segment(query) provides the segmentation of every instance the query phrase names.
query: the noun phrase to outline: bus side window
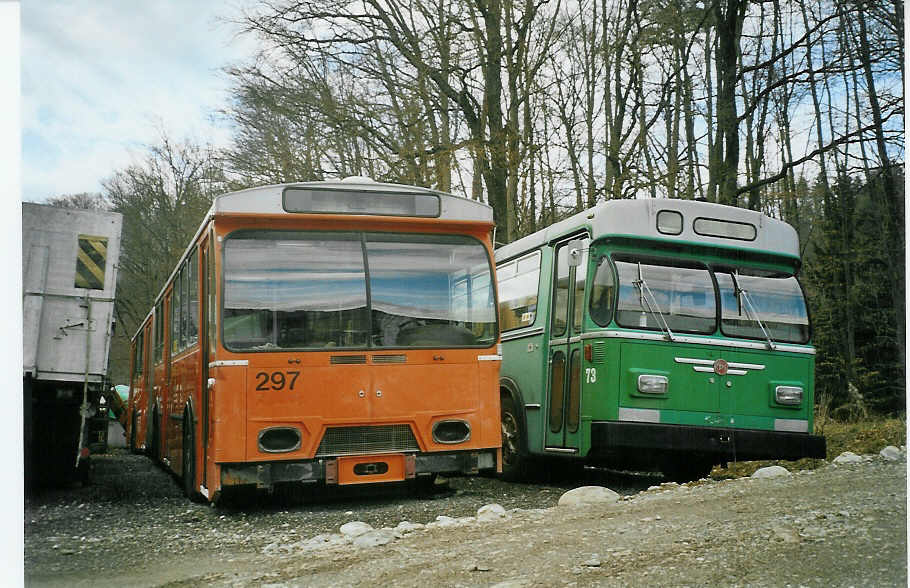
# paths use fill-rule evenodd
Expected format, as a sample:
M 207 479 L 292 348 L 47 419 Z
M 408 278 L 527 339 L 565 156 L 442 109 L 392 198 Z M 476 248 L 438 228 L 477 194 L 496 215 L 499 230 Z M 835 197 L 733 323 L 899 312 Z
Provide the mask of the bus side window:
M 188 301 L 187 290 L 187 272 L 188 264 L 185 263 L 180 269 L 178 286 L 180 293 L 180 299 L 178 311 L 179 313 L 179 343 L 178 347 L 179 351 L 184 350 L 187 346 Z
M 573 319 L 573 333 L 577 333 L 581 331 L 584 311 L 584 302 L 588 261 L 589 239 L 585 238 L 581 240 L 581 247 L 579 263 L 575 268 L 574 282 Z
M 181 293 L 178 286 L 179 282 L 176 275 L 172 287 L 172 292 L 170 298 L 169 309 L 171 330 L 170 335 L 170 352 L 173 357 L 178 351 L 178 346 L 180 330 L 180 316 L 179 309 Z
M 132 375 L 131 386 L 134 390 L 138 388 L 143 372 L 143 347 L 144 331 L 141 329 L 135 338 L 131 351 L 131 357 Z
M 194 250 L 189 259 L 187 267 L 187 308 L 186 329 L 187 345 L 192 346 L 197 342 L 198 336 L 199 287 L 197 259 L 197 252 Z
M 154 361 L 156 365 L 162 361 L 164 348 L 164 329 L 165 319 L 163 311 L 163 304 L 160 300 L 155 307 L 154 315 L 155 319 L 154 350 Z
M 592 284 L 592 293 L 590 303 L 590 315 L 593 321 L 600 326 L 604 327 L 608 325 L 612 318 L 613 304 L 615 292 L 614 276 L 612 266 L 607 256 L 603 256 L 599 260 Z
M 552 310 L 551 337 L 558 337 L 565 334 L 567 326 L 567 319 L 569 296 L 569 277 L 570 269 L 568 259 L 568 247 L 564 244 L 557 249 Z
M 529 255 L 502 265 L 497 268 L 497 277 L 499 284 L 499 300 L 501 328 L 503 332 L 523 327 L 528 327 L 534 324 L 536 317 L 541 256 L 539 250 Z

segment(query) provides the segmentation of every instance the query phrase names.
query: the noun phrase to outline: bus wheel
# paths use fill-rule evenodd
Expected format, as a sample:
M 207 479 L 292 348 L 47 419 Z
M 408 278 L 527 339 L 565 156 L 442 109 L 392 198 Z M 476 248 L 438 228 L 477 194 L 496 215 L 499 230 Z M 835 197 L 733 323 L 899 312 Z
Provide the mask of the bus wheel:
M 691 456 L 677 456 L 677 459 L 668 459 L 661 465 L 661 470 L 665 478 L 674 482 L 683 483 L 701 479 L 709 476 L 713 468 L 713 462 L 703 457 Z
M 192 422 L 192 414 L 188 411 L 184 413 L 184 417 L 182 459 L 182 482 L 184 494 L 192 501 L 196 502 L 200 501 L 201 495 L 196 491 L 195 484 L 196 472 L 195 453 L 195 441 L 194 428 Z
M 413 496 L 420 498 L 431 497 L 436 491 L 436 484 L 437 476 L 436 472 L 431 474 L 418 476 L 413 479 L 411 483 L 411 492 Z
M 521 480 L 525 474 L 525 460 L 520 454 L 521 427 L 515 413 L 514 404 L 510 397 L 504 396 L 501 402 L 502 461 L 502 478 L 509 481 Z

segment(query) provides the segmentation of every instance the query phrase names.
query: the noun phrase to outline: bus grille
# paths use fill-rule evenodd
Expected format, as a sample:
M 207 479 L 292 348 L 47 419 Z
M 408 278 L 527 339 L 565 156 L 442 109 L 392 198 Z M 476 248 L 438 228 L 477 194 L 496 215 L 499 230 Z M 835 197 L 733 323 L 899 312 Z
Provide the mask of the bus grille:
M 316 454 L 317 457 L 328 456 L 365 454 L 391 452 L 418 451 L 419 447 L 409 426 L 404 424 L 395 425 L 348 427 L 333 427 L 326 430 Z

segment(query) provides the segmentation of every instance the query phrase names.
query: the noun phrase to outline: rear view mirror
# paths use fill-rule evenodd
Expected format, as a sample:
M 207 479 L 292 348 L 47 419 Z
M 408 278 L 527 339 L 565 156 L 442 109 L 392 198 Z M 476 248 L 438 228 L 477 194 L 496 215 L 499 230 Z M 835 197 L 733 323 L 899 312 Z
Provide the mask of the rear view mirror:
M 584 241 L 580 239 L 569 241 L 567 246 L 568 250 L 568 261 L 570 267 L 576 267 L 580 265 L 584 246 Z

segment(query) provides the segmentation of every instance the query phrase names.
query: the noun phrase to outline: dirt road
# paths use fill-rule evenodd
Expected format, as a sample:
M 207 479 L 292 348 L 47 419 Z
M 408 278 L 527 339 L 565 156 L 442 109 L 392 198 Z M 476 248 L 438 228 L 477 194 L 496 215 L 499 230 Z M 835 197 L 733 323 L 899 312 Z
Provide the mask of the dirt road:
M 114 501 L 89 501 L 80 505 L 33 504 L 26 507 L 26 583 L 35 586 L 193 586 L 197 585 L 246 586 L 589 586 L 697 585 L 808 586 L 907 586 L 906 462 L 888 462 L 876 456 L 854 465 L 830 466 L 771 479 L 740 479 L 680 486 L 668 485 L 629 493 L 612 503 L 574 507 L 555 507 L 561 488 L 536 493 L 539 504 L 516 509 L 508 504 L 509 485 L 494 480 L 476 500 L 503 503 L 506 514 L 487 513 L 494 521 L 482 522 L 445 508 L 446 501 L 410 499 L 369 502 L 365 511 L 357 500 L 335 505 L 345 521 L 365 521 L 377 530 L 353 539 L 320 524 L 326 511 L 307 505 L 247 514 L 184 503 L 174 494 L 138 499 L 130 494 Z M 105 520 L 86 537 L 74 534 L 66 513 L 82 509 L 84 516 Z M 106 558 L 90 565 L 93 544 Z M 400 521 L 432 524 L 411 530 Z

